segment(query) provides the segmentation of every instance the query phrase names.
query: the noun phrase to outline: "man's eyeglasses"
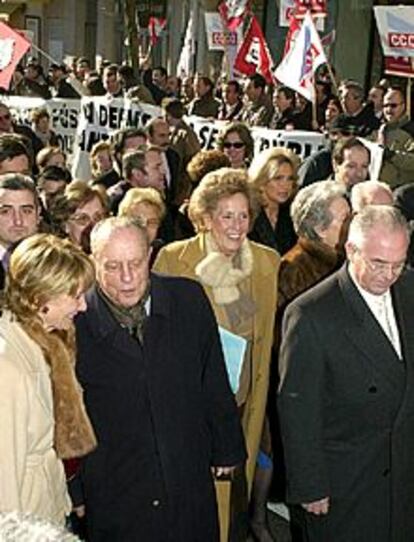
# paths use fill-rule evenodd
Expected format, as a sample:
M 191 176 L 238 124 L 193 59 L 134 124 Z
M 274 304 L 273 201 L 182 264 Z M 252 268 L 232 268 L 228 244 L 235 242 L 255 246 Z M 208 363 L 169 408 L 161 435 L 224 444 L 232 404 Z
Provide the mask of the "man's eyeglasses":
M 383 108 L 385 109 L 387 108 L 394 109 L 402 105 L 403 105 L 401 101 L 400 103 L 389 103 L 383 104 Z
M 363 255 L 359 249 L 358 251 L 361 257 L 364 261 L 371 272 L 379 274 L 384 273 L 391 271 L 391 273 L 395 275 L 399 275 L 405 269 L 406 265 L 406 261 L 395 263 L 386 262 L 379 260 L 374 260 L 370 259 Z
M 228 149 L 233 148 L 237 149 L 241 149 L 246 146 L 245 145 L 243 142 L 224 142 L 223 145 L 224 148 Z

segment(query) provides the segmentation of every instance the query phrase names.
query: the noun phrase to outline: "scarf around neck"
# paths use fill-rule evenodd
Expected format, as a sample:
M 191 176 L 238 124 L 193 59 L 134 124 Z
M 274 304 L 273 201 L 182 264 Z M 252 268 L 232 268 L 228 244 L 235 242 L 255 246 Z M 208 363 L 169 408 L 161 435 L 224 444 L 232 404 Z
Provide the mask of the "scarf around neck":
M 240 291 L 238 285 L 246 278 L 251 275 L 253 268 L 253 256 L 248 239 L 244 240 L 239 251 L 235 256 L 231 258 L 220 252 L 211 234 L 207 233 L 205 237 L 207 255 L 198 263 L 195 269 L 196 275 L 201 283 L 212 288 L 214 300 L 217 304 L 229 304 L 237 301 L 240 297 Z

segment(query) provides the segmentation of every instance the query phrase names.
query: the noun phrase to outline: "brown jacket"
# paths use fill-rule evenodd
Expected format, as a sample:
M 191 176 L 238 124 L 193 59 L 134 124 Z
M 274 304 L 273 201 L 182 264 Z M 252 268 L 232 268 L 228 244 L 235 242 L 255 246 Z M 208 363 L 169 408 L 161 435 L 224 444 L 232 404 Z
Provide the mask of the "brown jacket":
M 295 246 L 283 256 L 281 263 L 279 275 L 278 306 L 282 309 L 297 296 L 302 293 L 333 272 L 338 267 L 338 256 L 337 252 L 328 246 L 320 242 L 308 240 L 309 239 L 299 238 Z
M 253 328 L 251 392 L 244 407 L 242 422 L 248 454 L 246 473 L 248 492 L 250 494 L 263 427 L 267 398 L 271 349 L 273 341 L 274 320 L 277 302 L 277 276 L 280 258 L 276 252 L 268 248 L 250 241 L 253 257 L 253 269 L 251 277 L 251 285 L 252 297 L 258 309 L 254 317 Z M 172 243 L 163 248 L 156 259 L 153 269 L 159 272 L 186 277 L 196 280 L 195 267 L 206 255 L 204 234 L 199 234 L 191 239 Z M 218 492 L 218 498 L 220 510 L 220 521 L 223 522 L 223 508 L 227 507 L 226 499 L 223 494 L 226 490 L 221 483 Z M 211 288 L 205 287 L 206 292 L 215 311 L 213 295 Z M 221 524 L 221 533 L 223 529 Z

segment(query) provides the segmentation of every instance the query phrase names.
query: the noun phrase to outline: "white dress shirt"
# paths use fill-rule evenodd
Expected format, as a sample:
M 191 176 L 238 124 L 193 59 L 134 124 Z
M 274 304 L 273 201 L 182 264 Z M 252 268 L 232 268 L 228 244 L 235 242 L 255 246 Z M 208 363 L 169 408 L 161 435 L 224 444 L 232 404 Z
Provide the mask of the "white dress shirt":
M 400 359 L 402 359 L 402 355 L 401 344 L 398 327 L 392 302 L 391 292 L 388 289 L 383 295 L 375 295 L 362 288 L 357 281 L 351 267 L 349 267 L 349 273 L 352 280 L 366 303 L 392 345 Z

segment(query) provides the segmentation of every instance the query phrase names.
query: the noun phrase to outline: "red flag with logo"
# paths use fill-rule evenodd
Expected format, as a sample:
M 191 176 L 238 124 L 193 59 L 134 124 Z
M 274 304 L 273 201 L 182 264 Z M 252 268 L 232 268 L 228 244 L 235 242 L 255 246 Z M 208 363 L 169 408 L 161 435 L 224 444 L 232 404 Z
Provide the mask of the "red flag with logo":
M 261 74 L 269 84 L 273 82 L 272 72 L 273 62 L 265 38 L 257 19 L 253 16 L 248 30 L 246 34 L 235 59 L 234 68 L 244 74 L 250 76 L 257 72 Z
M 226 26 L 229 31 L 235 31 L 242 22 L 245 17 L 249 11 L 249 0 L 224 0 L 218 5 L 218 10 Z
M 149 19 L 148 27 L 150 39 L 150 44 L 155 45 L 158 41 L 160 36 L 166 25 L 167 21 L 165 18 L 159 18 L 151 16 Z
M 27 39 L 3 22 L 0 22 L 0 87 L 8 90 L 12 76 L 19 61 L 32 45 Z

